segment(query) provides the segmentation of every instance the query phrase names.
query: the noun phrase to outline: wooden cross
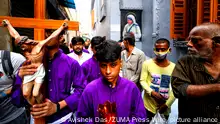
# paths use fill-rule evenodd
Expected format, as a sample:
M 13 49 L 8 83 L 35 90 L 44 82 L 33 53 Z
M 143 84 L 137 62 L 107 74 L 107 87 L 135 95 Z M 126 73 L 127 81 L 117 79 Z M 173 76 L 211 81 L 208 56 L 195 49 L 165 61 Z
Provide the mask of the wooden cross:
M 34 11 L 35 18 L 28 18 L 14 17 L 4 16 L 0 16 L 0 22 L 5 19 L 9 20 L 13 27 L 26 28 L 34 28 L 34 40 L 44 40 L 45 38 L 45 33 L 44 29 L 56 29 L 60 27 L 64 21 L 65 20 L 57 20 L 45 19 L 45 10 L 46 12 L 45 5 L 45 0 L 35 0 Z M 78 31 L 79 29 L 79 22 L 75 21 L 66 21 L 68 24 L 68 30 L 73 30 Z
M 60 25 L 62 25 L 64 21 L 62 20 L 53 20 L 45 19 L 46 7 L 46 0 L 34 0 L 34 17 L 36 18 L 26 18 L 14 17 L 4 16 L 0 16 L 0 22 L 5 19 L 9 20 L 13 27 L 26 28 L 34 28 L 34 40 L 44 40 L 45 38 L 45 30 L 43 29 L 56 29 L 60 27 Z M 75 21 L 66 21 L 68 24 L 68 28 L 69 30 L 73 30 L 78 31 L 79 29 L 79 23 Z M 45 119 L 43 118 L 39 119 L 35 119 L 35 124 L 45 124 Z

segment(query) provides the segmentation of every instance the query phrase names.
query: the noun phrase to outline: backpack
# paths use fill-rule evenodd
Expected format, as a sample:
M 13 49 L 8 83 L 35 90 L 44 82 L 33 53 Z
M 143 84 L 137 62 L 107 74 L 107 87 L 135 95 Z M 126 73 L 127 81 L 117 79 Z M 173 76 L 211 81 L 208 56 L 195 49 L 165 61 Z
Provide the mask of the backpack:
M 2 50 L 1 53 L 1 60 L 3 69 L 5 73 L 9 79 L 13 79 L 14 78 L 13 71 L 14 73 L 14 69 L 11 62 L 10 51 Z

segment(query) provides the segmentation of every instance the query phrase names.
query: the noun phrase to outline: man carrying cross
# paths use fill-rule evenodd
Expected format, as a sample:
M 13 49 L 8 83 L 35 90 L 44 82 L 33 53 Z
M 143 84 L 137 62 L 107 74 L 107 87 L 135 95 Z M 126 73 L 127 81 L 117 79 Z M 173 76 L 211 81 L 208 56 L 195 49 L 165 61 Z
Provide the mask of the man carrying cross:
M 31 113 L 34 118 L 39 118 L 46 117 L 46 123 L 60 123 L 67 122 L 68 124 L 68 119 L 72 116 L 72 112 L 75 112 L 77 108 L 78 102 L 84 87 L 83 83 L 84 76 L 80 66 L 78 62 L 64 54 L 59 48 L 59 42 L 58 37 L 62 31 L 59 27 L 52 35 L 54 41 L 46 44 L 47 54 L 46 53 L 47 63 L 47 67 L 45 70 L 47 76 L 46 85 L 46 91 L 45 95 L 46 99 L 43 103 L 37 104 L 32 105 L 31 109 Z M 25 75 L 31 75 L 36 73 L 37 69 L 36 65 L 30 64 L 26 64 L 21 67 L 16 78 L 16 86 L 18 87 L 22 85 L 22 81 Z M 15 99 L 16 103 L 23 104 L 24 99 L 20 97 L 21 91 L 19 87 L 11 97 Z M 74 89 L 74 92 L 71 90 Z

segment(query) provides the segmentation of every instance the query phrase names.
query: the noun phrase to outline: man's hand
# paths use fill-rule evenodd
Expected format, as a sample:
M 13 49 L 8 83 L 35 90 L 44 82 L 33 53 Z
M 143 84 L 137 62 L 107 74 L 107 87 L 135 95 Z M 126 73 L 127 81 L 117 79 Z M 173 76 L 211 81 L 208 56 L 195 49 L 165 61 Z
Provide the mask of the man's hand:
M 24 76 L 29 75 L 33 75 L 37 70 L 37 66 L 31 64 L 29 60 L 27 60 L 27 62 L 26 60 L 20 68 L 18 73 L 19 77 L 23 78 Z
M 6 27 L 11 23 L 9 21 L 5 19 L 5 20 L 2 21 L 2 25 L 5 27 Z
M 168 106 L 165 104 L 161 104 L 163 105 L 159 106 L 159 113 L 162 114 L 168 109 Z
M 56 113 L 57 109 L 57 105 L 49 100 L 50 99 L 46 99 L 46 102 L 45 102 L 41 104 L 37 104 L 33 105 L 33 107 L 31 109 L 31 113 L 34 118 L 41 118 L 47 116 L 49 116 L 55 113 Z
M 153 97 L 155 101 L 160 105 L 165 103 L 166 101 L 164 97 L 160 94 L 154 91 L 151 92 L 152 99 Z

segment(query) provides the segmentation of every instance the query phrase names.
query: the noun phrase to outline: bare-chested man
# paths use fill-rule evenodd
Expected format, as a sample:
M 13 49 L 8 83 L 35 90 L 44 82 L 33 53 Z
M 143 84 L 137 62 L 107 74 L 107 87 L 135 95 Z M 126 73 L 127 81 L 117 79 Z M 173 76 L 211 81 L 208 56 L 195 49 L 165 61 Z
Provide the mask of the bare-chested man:
M 28 100 L 29 103 L 33 105 L 36 101 L 37 99 L 37 103 L 40 103 L 39 98 L 35 98 L 39 96 L 40 96 L 39 91 L 42 84 L 44 80 L 45 74 L 45 69 L 43 63 L 43 59 L 45 51 L 45 45 L 49 43 L 50 42 L 56 42 L 60 33 L 67 28 L 67 24 L 65 23 L 61 26 L 46 39 L 42 41 L 36 41 L 29 39 L 25 36 L 20 36 L 18 32 L 14 29 L 8 20 L 3 20 L 3 25 L 8 28 L 10 34 L 14 39 L 15 37 L 15 43 L 21 48 L 22 52 L 22 54 L 27 58 L 25 59 L 30 60 L 31 64 L 32 64 L 39 68 L 37 68 L 37 72 L 36 72 L 32 75 L 30 75 L 24 76 L 23 83 L 23 93 L 24 97 Z

